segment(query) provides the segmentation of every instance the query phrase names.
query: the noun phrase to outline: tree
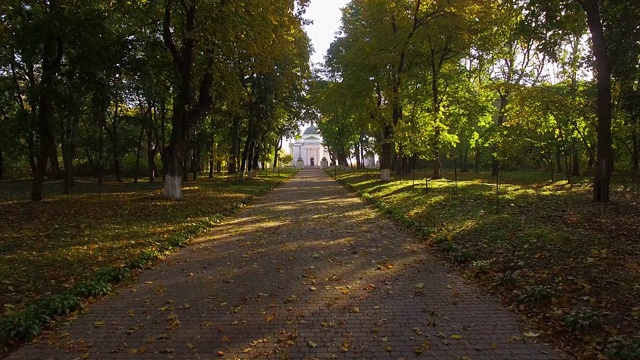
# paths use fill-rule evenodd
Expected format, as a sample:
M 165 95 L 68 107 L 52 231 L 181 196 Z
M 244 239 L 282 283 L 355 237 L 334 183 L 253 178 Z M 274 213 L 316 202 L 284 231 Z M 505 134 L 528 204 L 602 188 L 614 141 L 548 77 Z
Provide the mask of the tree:
M 220 83 L 224 74 L 232 74 L 231 69 L 216 68 L 222 64 L 232 64 L 236 61 L 238 53 L 245 60 L 251 61 L 250 66 L 244 68 L 258 74 L 275 65 L 274 59 L 289 49 L 286 45 L 289 28 L 301 28 L 300 15 L 304 8 L 305 3 L 291 0 L 272 0 L 258 4 L 253 2 L 243 3 L 224 1 L 182 1 L 177 4 L 170 0 L 165 0 L 162 37 L 167 48 L 172 56 L 175 74 L 171 137 L 169 143 L 163 154 L 168 165 L 165 183 L 165 196 L 175 199 L 181 198 L 181 181 L 182 159 L 186 150 L 186 139 L 192 127 L 212 109 L 214 102 L 212 90 L 216 83 Z M 224 78 L 230 81 L 243 81 L 248 74 L 243 74 L 241 78 Z
M 600 202 L 608 202 L 610 198 L 610 184 L 613 167 L 612 142 L 612 104 L 611 79 L 613 68 L 615 64 L 611 57 L 613 44 L 620 43 L 622 39 L 618 34 L 625 33 L 637 34 L 638 7 L 631 1 L 616 2 L 612 1 L 586 0 L 560 0 L 549 2 L 534 0 L 529 0 L 528 5 L 537 19 L 545 19 L 538 24 L 546 29 L 553 29 L 561 33 L 572 34 L 572 29 L 576 23 L 585 23 L 591 36 L 591 47 L 595 60 L 593 65 L 597 87 L 597 102 L 596 111 L 597 119 L 596 171 L 594 182 L 593 200 Z M 629 21 L 623 20 L 624 16 L 620 16 L 622 10 L 636 20 Z M 616 52 L 616 58 L 625 58 L 621 52 Z

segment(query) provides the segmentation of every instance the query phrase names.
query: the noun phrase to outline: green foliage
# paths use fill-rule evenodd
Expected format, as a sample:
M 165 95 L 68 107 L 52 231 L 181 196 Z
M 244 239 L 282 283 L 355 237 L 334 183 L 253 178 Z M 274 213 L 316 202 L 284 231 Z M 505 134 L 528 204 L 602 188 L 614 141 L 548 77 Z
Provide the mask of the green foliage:
M 95 298 L 108 294 L 112 290 L 112 286 L 110 283 L 100 280 L 95 280 L 81 283 L 75 286 L 72 292 L 75 295 L 84 298 L 88 298 L 92 297 Z
M 13 313 L 0 320 L 0 343 L 5 343 L 12 340 L 17 340 L 22 341 L 31 339 L 39 335 L 42 329 L 42 325 L 47 323 L 50 321 L 50 317 L 45 314 L 39 309 L 32 307 L 20 312 Z
M 444 241 L 440 246 L 443 252 L 448 253 L 452 253 L 456 254 L 459 253 L 459 248 L 454 242 L 450 241 Z
M 491 269 L 491 263 L 490 261 L 482 260 L 476 260 L 478 261 L 473 261 L 471 264 L 471 268 L 475 271 L 475 275 L 485 275 L 489 273 Z
M 84 305 L 84 301 L 82 297 L 67 293 L 67 294 L 54 295 L 38 302 L 36 306 L 42 311 L 52 317 L 55 316 L 62 316 L 67 315 L 83 307 Z
M 636 360 L 640 358 L 640 337 L 631 337 L 617 336 L 608 340 L 606 347 L 605 352 L 608 358 L 614 360 Z
M 602 327 L 602 319 L 599 313 L 590 308 L 585 308 L 576 309 L 572 311 L 564 317 L 564 322 L 567 327 L 572 330 L 579 331 L 585 331 L 598 329 Z
M 475 254 L 471 251 L 466 249 L 462 249 L 460 250 L 455 252 L 452 256 L 453 260 L 458 263 L 461 264 L 465 264 L 471 262 L 476 259 L 476 258 Z
M 543 285 L 536 285 L 525 290 L 519 297 L 519 301 L 526 303 L 537 305 L 548 303 L 553 299 L 554 293 L 549 286 Z
M 121 282 L 130 279 L 132 275 L 131 269 L 124 267 L 109 267 L 111 268 L 106 268 L 98 272 L 95 277 L 98 280 L 106 283 L 117 282 Z
M 506 288 L 510 288 L 517 284 L 518 280 L 518 277 L 512 272 L 506 272 L 497 276 L 497 278 L 495 282 L 495 284 Z

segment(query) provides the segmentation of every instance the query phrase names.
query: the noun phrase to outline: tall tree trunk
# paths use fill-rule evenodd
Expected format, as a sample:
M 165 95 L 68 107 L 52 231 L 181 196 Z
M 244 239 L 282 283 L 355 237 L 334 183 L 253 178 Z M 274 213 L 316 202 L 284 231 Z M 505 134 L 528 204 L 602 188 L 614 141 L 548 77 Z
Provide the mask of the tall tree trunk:
M 162 178 L 164 182 L 166 179 L 166 175 L 168 171 L 168 161 L 168 156 L 166 156 L 164 152 L 166 147 L 166 122 L 167 114 L 166 101 L 165 97 L 162 97 L 160 107 L 160 135 L 156 142 L 158 145 L 157 146 L 160 153 L 160 156 L 163 167 L 163 171 Z M 157 138 L 158 134 L 156 133 Z
M 381 181 L 386 182 L 390 181 L 390 177 L 392 156 L 392 138 L 393 129 L 391 125 L 386 125 L 383 132 L 384 136 L 383 142 L 381 146 L 380 164 L 381 174 Z
M 245 142 L 240 163 L 240 168 L 239 170 L 242 177 L 244 177 L 244 173 L 245 171 L 249 166 L 248 161 L 251 149 L 251 147 L 253 140 L 251 135 L 250 133 L 245 141 Z
M 213 104 L 213 100 L 210 93 L 213 82 L 213 74 L 208 71 L 203 74 L 198 85 L 198 98 L 195 104 L 193 91 L 194 79 L 193 68 L 196 61 L 196 53 L 195 49 L 196 39 L 193 35 L 195 28 L 197 8 L 197 2 L 181 2 L 184 8 L 184 37 L 180 43 L 180 49 L 176 44 L 172 30 L 174 26 L 172 22 L 172 4 L 171 0 L 165 0 L 162 38 L 172 57 L 178 80 L 175 85 L 176 93 L 173 104 L 172 125 L 172 130 L 169 144 L 166 148 L 166 158 L 169 166 L 165 179 L 164 196 L 171 199 L 182 199 L 182 191 L 181 191 L 183 167 L 182 162 L 187 153 L 186 149 L 187 139 L 191 129 L 199 119 L 203 117 Z M 208 68 L 213 68 L 214 50 L 208 49 L 205 60 L 208 64 Z
M 435 139 L 433 147 L 433 172 L 432 179 L 443 179 L 442 170 L 442 165 L 440 159 L 440 152 L 439 143 L 440 129 L 441 128 L 437 127 L 435 133 Z
M 361 134 L 359 144 L 360 158 L 362 163 L 362 167 L 363 169 L 366 168 L 366 165 L 364 151 L 364 140 L 362 135 Z
M 103 155 L 104 151 L 104 140 L 105 118 L 105 112 L 100 112 L 98 121 L 99 123 L 98 139 L 97 164 L 97 185 L 103 185 L 104 173 Z
M 37 168 L 35 150 L 34 132 L 31 129 L 27 137 L 28 151 L 28 159 L 31 171 L 32 178 L 33 177 L 35 177 L 35 172 L 36 174 Z
M 580 159 L 578 151 L 575 142 L 575 140 L 573 140 L 574 144 L 572 146 L 572 170 L 571 175 L 574 176 L 580 176 L 580 162 L 579 164 Z
M 496 126 L 498 130 L 504 123 L 506 116 L 505 111 L 506 113 L 506 107 L 508 104 L 508 97 L 505 93 L 500 93 L 499 113 L 496 119 Z M 494 153 L 492 161 L 492 176 L 497 176 L 499 171 L 500 165 L 499 159 L 497 158 L 496 154 L 498 150 L 495 145 L 493 148 L 493 153 Z
M 434 160 L 433 172 L 432 179 L 441 179 L 443 178 L 442 171 L 442 164 L 439 157 L 439 151 L 437 150 L 433 150 L 436 154 Z
M 632 142 L 632 172 L 633 176 L 638 176 L 640 156 L 638 126 L 638 119 L 633 119 Z
M 200 164 L 200 143 L 198 137 L 194 131 L 193 149 L 192 166 L 192 172 L 193 180 L 196 181 L 199 170 Z
M 50 145 L 53 141 L 53 135 L 49 127 L 49 122 L 52 116 L 52 110 L 51 99 L 46 95 L 41 95 L 39 103 L 39 135 L 40 141 L 34 176 L 32 184 L 31 201 L 40 201 L 43 199 L 42 194 L 42 190 L 47 164 L 50 154 Z
M 236 174 L 238 170 L 238 160 L 240 156 L 240 128 L 241 118 L 238 116 L 234 116 L 232 128 L 231 141 L 231 153 L 228 164 L 228 174 Z
M 4 177 L 4 165 L 3 152 L 1 146 L 0 149 L 0 179 L 3 179 Z
M 243 166 L 246 166 L 247 171 L 247 178 L 252 180 L 253 176 L 253 172 L 252 174 L 253 167 L 254 161 L 253 163 L 253 158 L 255 150 L 255 141 L 252 140 L 249 144 L 247 148 L 247 151 L 246 158 L 243 158 Z M 243 169 L 243 173 L 244 175 L 244 171 Z
M 167 167 L 164 184 L 164 190 L 165 196 L 175 200 L 182 198 L 181 186 L 182 182 L 182 170 L 183 154 L 185 151 L 184 145 L 180 143 L 174 145 L 170 143 L 165 149 L 164 152 L 166 158 L 165 163 Z
M 39 140 L 39 148 L 31 190 L 31 201 L 43 201 L 42 191 L 47 164 L 51 156 L 51 150 L 55 148 L 55 142 L 51 124 L 53 120 L 53 112 L 54 90 L 57 74 L 62 60 L 63 52 L 63 45 L 61 40 L 54 25 L 46 31 L 44 41 L 42 53 L 41 75 L 38 98 L 38 115 L 37 120 Z M 57 12 L 61 11 L 58 1 L 51 0 L 49 6 L 49 12 L 55 14 L 52 16 L 58 16 Z
M 154 121 L 154 117 L 157 116 L 157 109 L 153 103 L 149 108 L 147 122 L 148 120 L 147 132 L 147 163 L 148 179 L 151 184 L 155 181 L 156 171 L 155 157 L 158 144 L 157 141 L 154 147 L 153 141 L 154 127 L 155 129 Z
M 274 152 L 274 157 L 273 170 L 277 169 L 279 160 L 279 153 L 282 148 L 283 143 L 282 138 L 279 138 L 276 142 Z
M 251 173 L 251 178 L 256 178 L 257 176 L 257 172 L 259 168 L 259 159 L 261 151 L 261 146 L 256 141 L 256 144 L 253 150 L 252 162 Z
M 73 163 L 72 144 L 68 143 L 63 143 L 62 146 L 64 168 L 63 185 L 63 193 L 66 195 L 70 194 L 71 189 L 73 182 Z
M 215 137 L 212 136 L 211 139 L 210 147 L 210 151 L 208 160 L 209 170 L 209 177 L 212 178 L 214 177 L 214 170 L 216 154 L 215 153 Z
M 594 180 L 593 199 L 598 202 L 608 202 L 610 199 L 610 183 L 613 166 L 611 120 L 612 115 L 611 102 L 611 66 L 603 27 L 600 16 L 599 0 L 583 0 L 579 2 L 587 14 L 587 24 L 591 33 L 592 47 L 595 58 L 595 64 L 597 88 L 597 106 L 596 111 L 598 120 L 597 129 L 597 149 L 596 172 Z
M 76 146 L 75 143 L 75 136 L 77 125 L 79 122 L 79 116 L 77 113 L 73 115 L 72 121 L 68 123 L 66 129 L 63 129 L 63 134 L 62 151 L 64 168 L 63 177 L 63 194 L 69 194 L 74 181 L 74 170 L 73 161 L 75 157 Z
M 137 184 L 139 175 L 139 171 L 140 161 L 142 151 L 144 135 L 145 131 L 145 123 L 144 114 L 143 116 L 143 120 L 141 121 L 139 137 L 138 139 L 136 153 L 136 157 L 134 173 L 134 184 Z
M 61 172 L 58 156 L 57 147 L 54 141 L 49 143 L 49 160 L 51 168 L 49 175 L 51 179 L 62 179 L 62 170 Z
M 439 179 L 443 178 L 441 170 L 442 166 L 440 160 L 440 129 L 439 118 L 441 114 L 441 111 L 438 81 L 438 75 L 442 64 L 442 60 L 437 64 L 435 59 L 435 50 L 431 47 L 431 61 L 430 63 L 432 76 L 431 79 L 432 104 L 433 110 L 433 117 L 436 122 L 433 142 L 432 146 L 433 166 L 433 172 L 432 179 Z
M 182 167 L 182 182 L 187 182 L 188 180 L 189 167 L 190 159 L 190 154 L 191 150 L 189 146 L 189 142 L 188 138 L 185 142 L 186 144 L 183 158 Z
M 465 149 L 461 154 L 462 161 L 461 168 L 461 172 L 469 172 L 469 165 L 468 161 L 469 153 L 469 148 L 465 148 Z
M 111 125 L 111 131 L 108 131 L 108 128 L 106 128 L 112 144 L 114 170 L 117 182 L 122 182 L 121 175 L 120 155 L 119 151 L 118 142 L 118 130 L 120 119 L 119 107 L 120 105 L 118 100 L 116 97 L 114 115 Z

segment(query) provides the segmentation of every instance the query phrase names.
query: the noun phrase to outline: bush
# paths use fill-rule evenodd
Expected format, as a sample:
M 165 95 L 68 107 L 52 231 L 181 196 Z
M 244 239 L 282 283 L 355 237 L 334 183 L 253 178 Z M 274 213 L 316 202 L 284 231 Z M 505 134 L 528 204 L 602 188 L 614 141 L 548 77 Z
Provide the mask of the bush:
M 609 359 L 616 360 L 635 360 L 640 359 L 640 338 L 638 337 L 629 338 L 623 337 L 616 337 L 609 339 L 605 351 L 605 353 Z
M 522 294 L 518 299 L 522 302 L 533 304 L 541 304 L 549 302 L 553 298 L 554 294 L 552 290 L 548 286 L 540 285 L 533 287 L 529 288 L 526 293 Z
M 468 263 L 474 260 L 475 260 L 475 254 L 468 250 L 464 249 L 462 250 L 456 251 L 453 255 L 453 260 L 459 264 L 463 264 Z
M 67 315 L 83 307 L 84 305 L 82 298 L 78 297 L 71 294 L 62 294 L 53 296 L 38 303 L 37 307 L 50 316 L 56 316 Z
M 601 328 L 602 324 L 602 320 L 601 315 L 589 308 L 580 308 L 582 309 L 575 310 L 565 316 L 564 321 L 566 326 L 570 329 L 577 331 L 586 331 L 592 329 L 597 329 Z
M 74 288 L 72 292 L 75 295 L 83 298 L 87 298 L 91 297 L 95 298 L 104 295 L 108 294 L 112 289 L 112 285 L 99 279 L 94 280 L 96 281 L 90 281 L 78 284 Z
M 0 342 L 4 343 L 15 339 L 22 341 L 29 340 L 39 335 L 42 329 L 42 324 L 48 323 L 50 321 L 50 317 L 40 310 L 35 307 L 31 307 L 23 311 L 17 312 L 10 315 L 0 321 Z

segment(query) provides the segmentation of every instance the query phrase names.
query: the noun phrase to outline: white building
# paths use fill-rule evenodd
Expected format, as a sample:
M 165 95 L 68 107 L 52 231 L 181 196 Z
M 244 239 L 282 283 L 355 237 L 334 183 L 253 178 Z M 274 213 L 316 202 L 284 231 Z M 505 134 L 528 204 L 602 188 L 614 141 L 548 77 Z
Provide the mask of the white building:
M 306 167 L 327 167 L 330 160 L 328 149 L 322 144 L 322 136 L 316 127 L 312 123 L 303 133 L 301 138 L 290 144 L 290 154 L 294 157 L 291 165 L 297 168 Z

